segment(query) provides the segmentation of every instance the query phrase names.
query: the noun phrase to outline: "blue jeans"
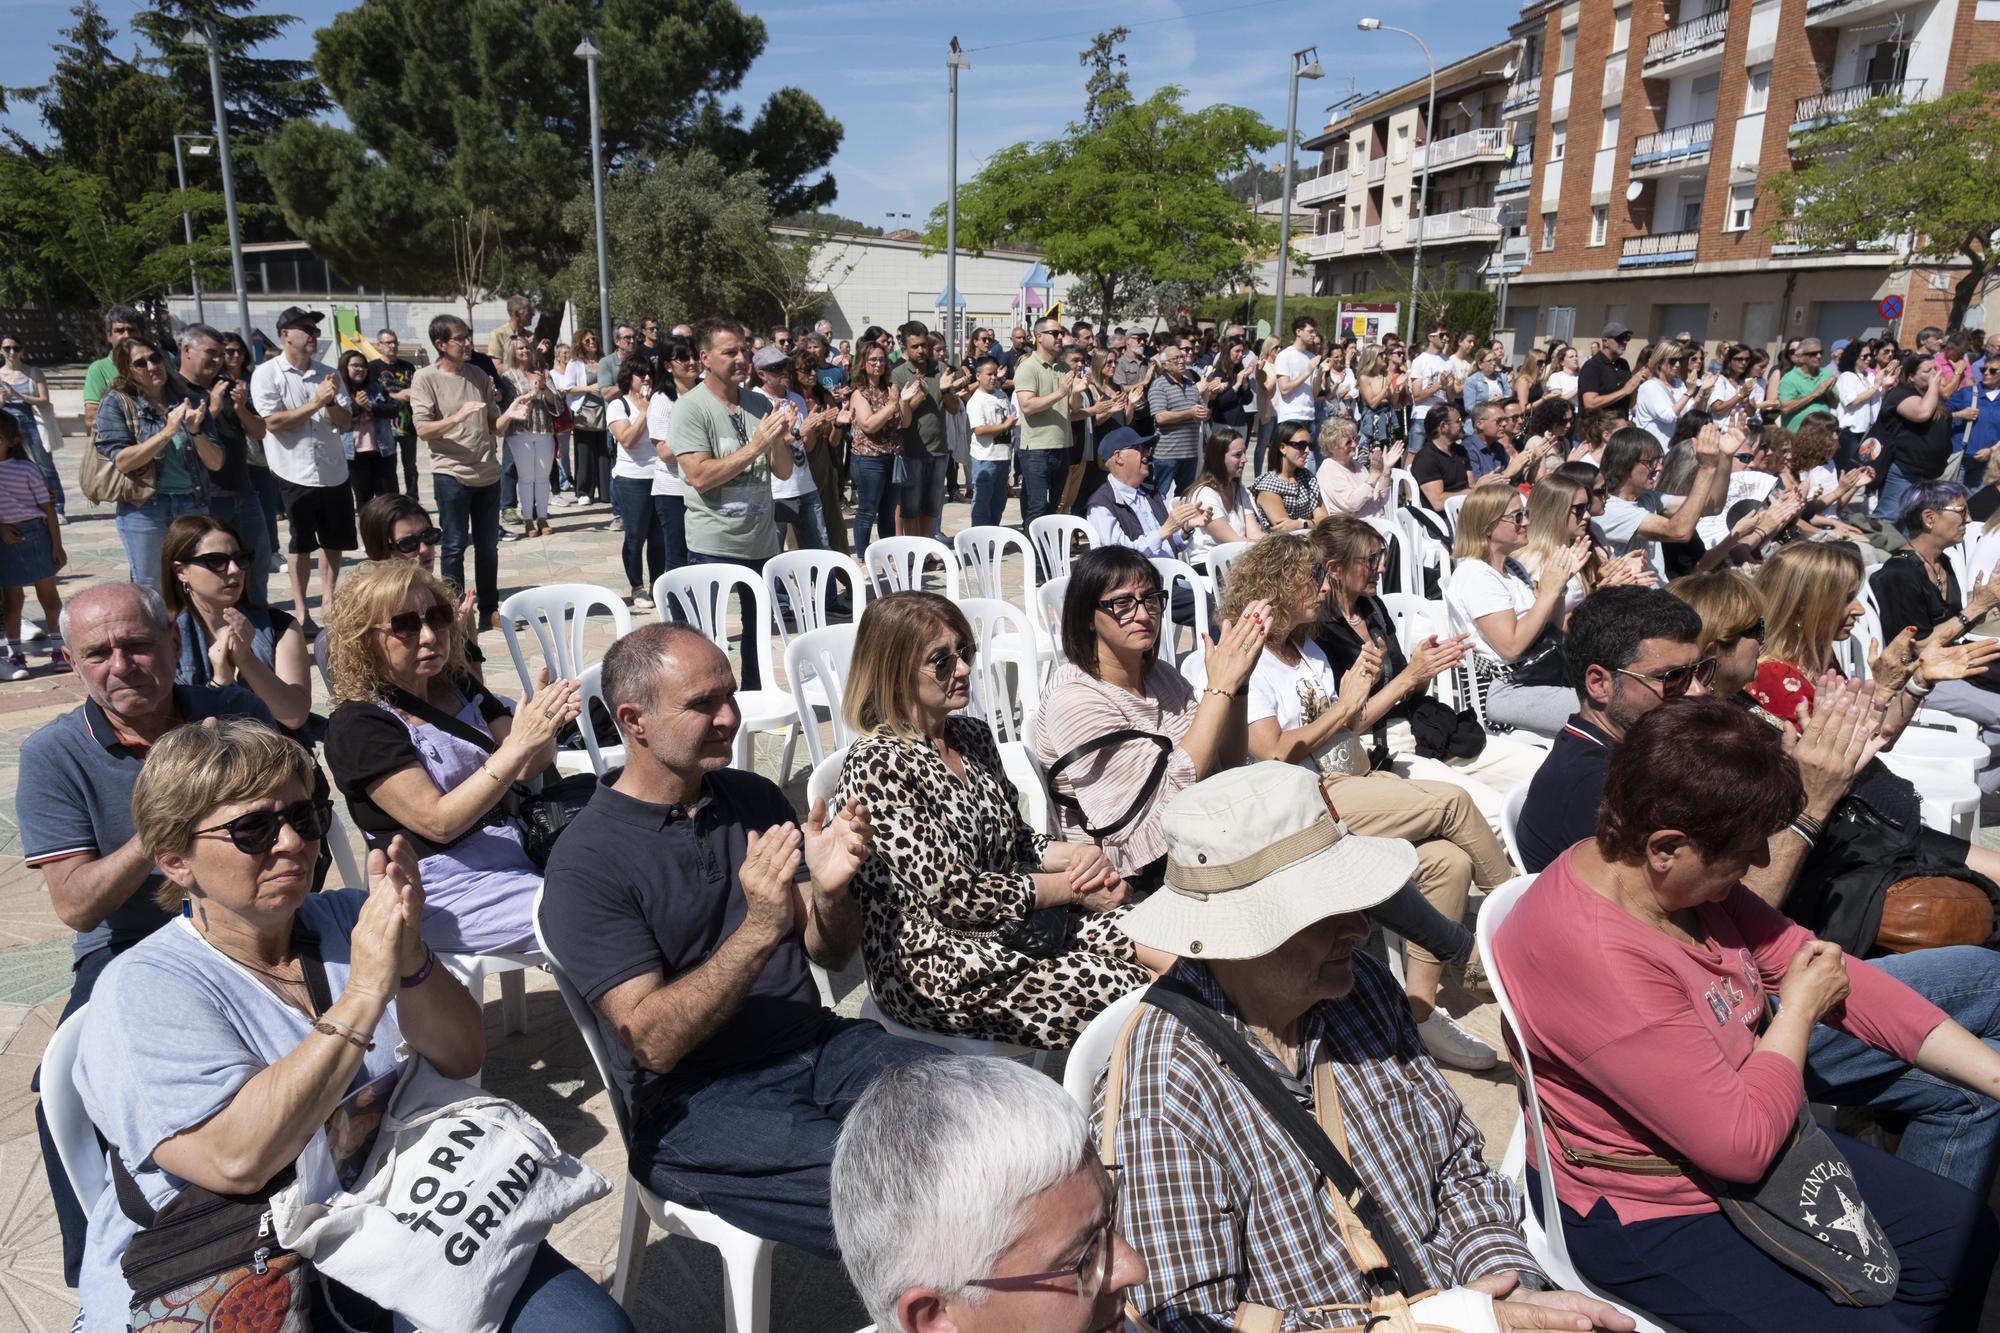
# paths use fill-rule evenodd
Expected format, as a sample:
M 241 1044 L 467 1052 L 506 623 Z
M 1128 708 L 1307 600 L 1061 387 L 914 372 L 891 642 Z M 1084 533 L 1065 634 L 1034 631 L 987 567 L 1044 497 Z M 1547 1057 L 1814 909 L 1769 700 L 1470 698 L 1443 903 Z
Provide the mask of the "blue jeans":
M 650 592 L 651 583 L 669 569 L 665 562 L 665 538 L 649 479 L 613 476 L 612 481 L 612 505 L 622 525 L 621 557 L 629 588 Z
M 849 473 L 855 496 L 855 512 L 853 518 L 853 552 L 859 558 L 872 540 L 871 529 L 877 529 L 883 537 L 894 535 L 897 498 L 892 484 L 896 459 L 892 456 L 854 455 L 849 458 Z
M 974 526 L 998 526 L 1002 521 L 1008 497 L 1008 488 L 1012 465 L 1011 459 L 997 460 L 974 460 L 971 465 L 971 488 L 972 494 L 971 521 Z
M 500 1323 L 502 1333 L 568 1333 L 569 1329 L 589 1333 L 630 1333 L 634 1325 L 603 1289 L 545 1242 L 536 1248 L 523 1281 Z M 341 1325 L 322 1307 L 328 1303 L 354 1328 L 380 1328 L 386 1311 L 348 1289 L 330 1283 L 313 1283 L 314 1328 L 337 1328 Z M 415 1325 L 392 1313 L 389 1322 L 395 1333 L 411 1333 Z
M 1184 498 L 1194 482 L 1199 470 L 1199 458 L 1169 459 L 1155 458 L 1151 464 L 1150 489 L 1155 496 L 1164 496 L 1170 484 L 1175 494 Z
M 208 505 L 202 496 L 191 494 L 157 495 L 144 506 L 117 504 L 115 525 L 126 556 L 131 582 L 156 589 L 160 586 L 161 554 L 166 531 L 175 518 L 188 514 L 208 513 Z
M 649 1106 L 636 1115 L 630 1152 L 631 1171 L 662 1196 L 687 1206 L 701 1208 L 750 1233 L 831 1259 L 838 1257 L 829 1214 L 829 1172 L 840 1124 L 871 1081 L 885 1069 L 939 1054 L 933 1046 L 889 1035 L 875 1024 L 826 1014 L 815 1036 L 796 1049 L 745 1067 L 669 1078 Z
M 497 483 L 478 487 L 471 487 L 441 472 L 433 476 L 437 523 L 443 534 L 440 552 L 440 573 L 462 593 L 465 589 L 465 551 L 469 533 L 473 547 L 479 621 L 483 625 L 498 611 L 501 488 Z
M 267 545 L 264 515 L 261 500 L 254 488 L 239 495 L 218 491 L 211 492 L 209 513 L 213 516 L 231 524 L 250 556 L 252 563 L 245 576 L 243 599 L 245 605 L 261 607 L 267 604 L 268 561 L 273 548 Z
M 817 491 L 804 495 L 774 500 L 774 519 L 779 533 L 781 548 L 787 531 L 794 536 L 799 550 L 826 550 L 829 546 L 823 506 Z
M 1882 483 L 1872 510 L 1873 516 L 1892 523 L 1899 519 L 1900 511 L 1908 492 L 1915 484 L 1913 480 L 1905 475 L 1896 464 L 1891 463 L 1883 474 Z
M 1271 452 L 1278 422 L 1273 415 L 1256 419 L 1255 438 L 1250 476 L 1261 476 L 1266 469 L 1266 458 L 1275 457 Z
M 1055 512 L 1062 495 L 1062 487 L 1068 475 L 1069 448 L 1035 449 L 1024 448 L 1016 452 L 1022 471 L 1021 522 L 1023 530 L 1035 519 Z
M 1808 1051 L 1805 1081 L 1809 1100 L 1843 1106 L 1867 1106 L 1908 1118 L 1896 1155 L 1903 1161 L 1964 1186 L 1983 1200 L 1992 1187 L 2000 1141 L 2000 1101 L 1940 1080 L 1823 1023 L 1815 1028 Z M 1909 986 L 1989 1046 L 2000 1050 L 2000 955 L 1982 947 L 1965 946 L 1927 949 L 1868 960 L 1872 965 Z
M 654 493 L 652 498 L 654 511 L 660 526 L 664 545 L 664 561 L 662 572 L 669 572 L 688 563 L 688 554 L 685 535 L 685 501 L 683 496 Z
M 1562 1204 L 1565 1241 L 1578 1270 L 1615 1299 L 1628 1302 L 1684 1329 L 1706 1333 L 1903 1333 L 1911 1328 L 1951 1333 L 1976 1328 L 2000 1241 L 1991 1210 L 1964 1188 L 1836 1132 L 1831 1137 L 1852 1167 L 1854 1181 L 1903 1265 L 1895 1299 L 1880 1308 L 1837 1305 L 1815 1284 L 1782 1266 L 1750 1243 L 1719 1211 L 1621 1224 L 1607 1201 L 1600 1199 L 1585 1217 Z M 1540 1216 L 1539 1182 L 1531 1169 L 1527 1193 Z

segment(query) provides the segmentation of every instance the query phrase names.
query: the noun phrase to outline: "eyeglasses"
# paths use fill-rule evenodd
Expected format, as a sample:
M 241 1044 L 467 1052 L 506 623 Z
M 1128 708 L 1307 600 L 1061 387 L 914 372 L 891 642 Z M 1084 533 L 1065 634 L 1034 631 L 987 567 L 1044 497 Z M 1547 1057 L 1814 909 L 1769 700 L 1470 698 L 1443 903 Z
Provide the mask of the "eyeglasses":
M 1760 616 L 1745 629 L 1727 637 L 1726 641 L 1738 641 L 1746 639 L 1753 639 L 1762 642 L 1766 636 L 1766 621 Z
M 455 612 L 449 605 L 435 604 L 421 612 L 403 612 L 393 615 L 382 628 L 392 635 L 404 639 L 415 639 L 426 626 L 439 634 L 449 630 L 455 620 Z
M 392 540 L 390 544 L 393 550 L 404 555 L 413 555 L 423 546 L 435 547 L 440 544 L 443 534 L 439 527 L 433 526 L 404 537 Z
M 1109 1277 L 1115 1245 L 1114 1230 L 1122 1184 L 1122 1166 L 1107 1163 L 1104 1168 L 1110 1181 L 1105 1218 L 1102 1224 L 1092 1232 L 1077 1263 L 1072 1267 L 1037 1273 L 973 1279 L 965 1285 L 1000 1291 L 1020 1290 L 1070 1278 L 1075 1278 L 1078 1302 L 1088 1305 L 1096 1301 Z
M 1693 662 L 1652 674 L 1634 672 L 1621 668 L 1615 669 L 1616 673 L 1656 686 L 1662 699 L 1678 698 L 1685 694 L 1693 683 L 1698 682 L 1705 688 L 1714 678 L 1717 665 L 1716 658 L 1711 655 Z
M 1957 514 L 1961 516 L 1966 516 L 1969 512 L 1968 506 L 1964 504 L 1942 506 L 1939 512 Z
M 1525 527 L 1529 520 L 1527 511 L 1523 509 L 1514 509 L 1504 514 L 1496 521 L 1496 525 L 1500 523 L 1510 523 L 1518 528 Z
M 19 344 L 0 344 L 0 353 L 6 353 L 17 352 L 21 350 Z
M 451 335 L 442 340 L 442 345 L 447 346 L 462 344 L 471 345 L 472 339 L 469 334 L 462 333 Z
M 943 649 L 926 658 L 924 664 L 940 685 L 948 683 L 960 662 L 969 669 L 973 666 L 977 651 L 970 645 L 963 644 L 955 648 Z
M 1588 517 L 1592 508 L 1591 502 L 1588 500 L 1570 505 L 1570 512 L 1573 517 L 1581 518 Z
M 1385 553 L 1380 550 L 1376 550 L 1364 558 L 1361 563 L 1368 569 L 1379 569 L 1385 564 Z
M 224 833 L 236 850 L 247 855 L 259 856 L 269 853 L 276 844 L 282 825 L 289 824 L 305 842 L 316 842 L 325 836 L 330 826 L 333 810 L 331 801 L 307 799 L 282 809 L 251 811 L 212 827 L 196 830 L 196 836 Z
M 1138 610 L 1142 606 L 1156 619 L 1161 616 L 1169 600 L 1166 591 L 1154 591 L 1144 594 L 1122 594 L 1098 601 L 1095 605 L 1098 610 L 1106 613 L 1121 624 L 1134 619 Z
M 130 362 L 131 367 L 135 369 L 145 369 L 159 366 L 162 360 L 158 355 L 133 357 Z
M 195 554 L 185 557 L 183 563 L 197 565 L 220 578 L 230 567 L 246 570 L 250 568 L 250 563 L 244 552 L 239 549 L 230 551 Z

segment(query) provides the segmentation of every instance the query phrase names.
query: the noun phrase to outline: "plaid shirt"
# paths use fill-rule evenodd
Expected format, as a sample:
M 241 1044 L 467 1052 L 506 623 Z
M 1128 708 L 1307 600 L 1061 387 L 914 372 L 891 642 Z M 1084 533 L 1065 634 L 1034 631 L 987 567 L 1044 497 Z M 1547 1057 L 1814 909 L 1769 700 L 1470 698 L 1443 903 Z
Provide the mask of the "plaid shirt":
M 1125 1170 L 1118 1228 L 1146 1259 L 1150 1275 L 1133 1297 L 1147 1320 L 1164 1333 L 1224 1333 L 1244 1300 L 1286 1311 L 1285 1330 L 1338 1326 L 1343 1316 L 1314 1314 L 1310 1306 L 1367 1302 L 1371 1284 L 1348 1258 L 1320 1172 L 1207 1046 L 1164 1010 L 1145 1005 L 1131 1042 L 1115 1150 Z M 1516 1191 L 1484 1162 L 1482 1136 L 1421 1046 L 1401 990 L 1380 962 L 1357 951 L 1355 988 L 1345 999 L 1319 1003 L 1300 1018 L 1300 1053 L 1333 1061 L 1353 1166 L 1432 1285 L 1444 1290 L 1484 1276 L 1518 1271 L 1525 1285 L 1547 1286 L 1519 1231 Z M 1310 1109 L 1313 1094 L 1253 1037 L 1204 965 L 1183 960 L 1174 973 L 1224 1015 Z

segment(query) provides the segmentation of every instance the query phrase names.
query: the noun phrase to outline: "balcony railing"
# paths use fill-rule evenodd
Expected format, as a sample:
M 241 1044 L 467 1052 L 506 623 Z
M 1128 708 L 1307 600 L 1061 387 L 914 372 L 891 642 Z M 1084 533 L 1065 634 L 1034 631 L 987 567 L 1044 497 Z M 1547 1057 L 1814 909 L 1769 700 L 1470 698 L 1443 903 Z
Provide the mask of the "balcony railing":
M 1907 237 L 1895 235 L 1884 236 L 1856 243 L 1835 245 L 1810 241 L 1796 223 L 1786 225 L 1772 247 L 1772 255 L 1777 256 L 1842 253 L 1899 253 L 1906 245 Z
M 1729 9 L 1725 7 L 1703 16 L 1652 35 L 1647 44 L 1644 65 L 1650 67 L 1712 47 L 1718 47 L 1724 42 L 1729 22 Z
M 1370 158 L 1367 176 L 1369 185 L 1381 184 L 1386 176 L 1387 155 Z
M 1698 247 L 1699 231 L 1677 232 L 1629 237 L 1622 243 L 1619 267 L 1646 267 L 1690 263 L 1694 261 Z
M 1714 133 L 1714 120 L 1709 120 L 1667 129 L 1638 137 L 1634 143 L 1631 160 L 1631 166 L 1655 165 L 1679 158 L 1691 157 L 1707 153 L 1710 149 Z
M 1295 202 L 1302 206 L 1317 203 L 1341 193 L 1346 189 L 1346 176 L 1345 172 L 1327 171 L 1315 177 L 1307 179 L 1295 188 Z
M 1892 98 L 1903 104 L 1920 100 L 1926 83 L 1923 78 L 1860 84 L 1799 99 L 1795 106 L 1792 122 L 1794 130 L 1840 119 L 1865 102 L 1877 98 Z
M 1914 3 L 1916 0 L 1808 0 L 1806 11 L 1806 22 L 1809 27 L 1830 23 L 1843 23 L 1864 15 Z
M 1381 224 L 1367 224 L 1362 228 L 1362 248 L 1373 249 L 1380 249 L 1382 229 Z
M 1496 127 L 1476 129 L 1431 142 L 1419 153 L 1413 165 L 1418 168 L 1423 167 L 1427 158 L 1430 170 L 1435 171 L 1467 161 L 1503 155 L 1506 151 L 1505 130 Z
M 1510 113 L 1534 104 L 1539 100 L 1541 88 L 1541 71 L 1537 70 L 1532 73 L 1522 73 L 1507 87 L 1503 104 L 1503 113 Z
M 1419 233 L 1426 244 L 1447 240 L 1481 239 L 1498 240 L 1501 231 L 1497 208 L 1485 207 L 1459 210 L 1431 215 L 1416 221 L 1410 229 L 1409 240 L 1414 241 Z
M 1513 161 L 1500 172 L 1494 187 L 1495 196 L 1527 190 L 1532 179 L 1532 149 L 1517 147 Z
M 1294 251 L 1302 257 L 1314 259 L 1340 255 L 1344 249 L 1345 237 L 1340 231 L 1321 234 L 1310 234 L 1295 238 L 1293 242 Z

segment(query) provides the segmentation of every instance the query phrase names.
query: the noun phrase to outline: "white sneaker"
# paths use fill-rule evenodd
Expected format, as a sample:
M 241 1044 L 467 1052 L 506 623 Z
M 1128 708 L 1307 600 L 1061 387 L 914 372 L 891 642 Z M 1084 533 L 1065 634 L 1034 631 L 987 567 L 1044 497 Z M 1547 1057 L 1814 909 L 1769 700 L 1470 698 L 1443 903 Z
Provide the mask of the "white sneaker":
M 633 609 L 648 610 L 654 608 L 654 603 L 650 596 L 642 592 L 636 592 L 631 595 L 630 601 Z
M 46 627 L 24 616 L 22 624 L 23 632 L 23 641 L 32 642 L 42 641 L 48 639 L 48 631 Z
M 1494 1049 L 1463 1028 L 1442 1007 L 1434 1007 L 1429 1017 L 1417 1025 L 1417 1030 L 1427 1050 L 1438 1063 L 1466 1071 L 1477 1072 L 1491 1069 L 1497 1064 L 1498 1056 Z

